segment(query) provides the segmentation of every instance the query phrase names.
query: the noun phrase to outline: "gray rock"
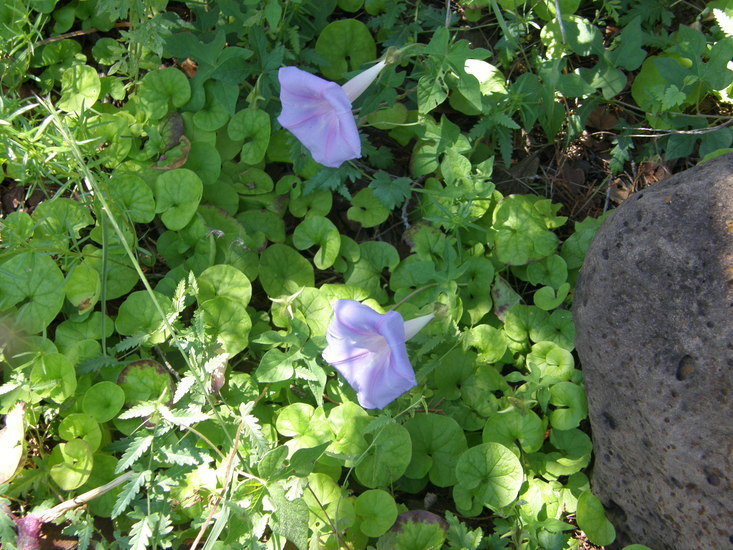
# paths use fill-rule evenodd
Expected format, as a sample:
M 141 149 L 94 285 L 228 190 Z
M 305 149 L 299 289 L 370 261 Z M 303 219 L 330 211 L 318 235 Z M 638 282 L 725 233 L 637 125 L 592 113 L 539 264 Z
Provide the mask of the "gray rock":
M 619 544 L 641 543 L 657 550 L 733 549 L 733 284 L 733 154 L 728 154 L 667 179 L 630 197 L 603 223 L 590 248 L 581 271 L 574 300 L 577 348 L 585 378 L 595 455 L 592 477 L 593 491 L 606 506 L 609 518 L 616 525 Z

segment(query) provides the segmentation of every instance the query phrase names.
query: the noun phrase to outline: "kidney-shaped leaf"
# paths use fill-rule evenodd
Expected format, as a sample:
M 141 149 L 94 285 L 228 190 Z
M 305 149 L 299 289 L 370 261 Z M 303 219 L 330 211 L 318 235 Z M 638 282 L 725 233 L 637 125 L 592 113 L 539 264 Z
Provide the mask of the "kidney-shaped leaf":
M 171 108 L 178 108 L 184 105 L 191 97 L 191 88 L 189 82 L 185 75 L 177 69 L 171 67 L 147 73 L 141 81 L 137 96 L 140 108 L 150 119 L 157 120 L 163 118 Z
M 229 265 L 223 264 L 209 267 L 197 277 L 197 281 L 199 288 L 198 299 L 201 304 L 210 299 L 221 296 L 230 298 L 245 306 L 249 303 L 252 292 L 251 284 L 248 278 L 239 270 Z
M 316 244 L 321 245 L 314 257 L 314 263 L 318 269 L 326 269 L 332 266 L 336 260 L 338 256 L 341 244 L 340 234 L 335 225 L 328 219 L 318 216 L 310 216 L 303 220 L 295 229 L 293 235 L 293 245 L 300 250 L 304 250 Z
M 261 255 L 259 270 L 259 277 L 261 284 L 268 296 L 275 297 L 294 294 L 303 287 L 314 287 L 314 273 L 312 265 L 308 261 L 289 246 L 281 244 L 275 244 L 268 247 Z
M 383 429 L 366 435 L 367 441 L 371 443 L 366 454 L 356 467 L 356 476 L 360 483 L 371 488 L 386 487 L 404 474 L 411 460 L 412 448 L 409 432 L 404 426 L 394 423 L 386 425 Z
M 229 122 L 227 129 L 228 135 L 232 140 L 244 140 L 240 156 L 241 160 L 247 164 L 253 165 L 262 161 L 267 150 L 270 140 L 271 130 L 270 117 L 266 112 L 257 109 L 249 108 L 236 113 Z
M 62 443 L 56 446 L 51 453 L 49 461 L 51 478 L 57 483 L 62 490 L 69 491 L 73 490 L 84 484 L 91 474 L 93 463 L 93 453 L 88 443 L 81 439 L 74 439 L 66 443 Z
M 125 399 L 125 393 L 123 389 L 115 383 L 108 381 L 103 381 L 94 385 L 87 390 L 82 401 L 82 411 L 101 424 L 115 418 L 124 405 Z
M 356 19 L 342 19 L 331 23 L 323 29 L 316 42 L 315 50 L 325 61 L 321 67 L 324 76 L 331 80 L 337 80 L 343 77 L 344 73 L 357 69 L 363 64 L 374 59 L 376 55 L 376 45 L 366 25 Z
M 460 487 L 471 492 L 475 499 L 487 507 L 496 510 L 510 504 L 517 496 L 523 480 L 523 470 L 520 461 L 512 451 L 501 444 L 491 442 L 472 447 L 461 455 L 456 464 L 456 476 Z
M 64 277 L 54 261 L 48 256 L 28 252 L 17 255 L 0 265 L 0 312 L 15 306 L 17 309 L 14 320 L 18 327 L 30 333 L 40 332 L 54 319 L 61 309 L 64 299 Z
M 85 108 L 88 109 L 98 100 L 101 89 L 101 81 L 95 69 L 86 65 L 74 65 L 64 71 L 61 80 L 62 88 L 61 93 L 61 97 L 57 103 L 58 108 L 68 112 L 79 113 Z
M 457 422 L 451 417 L 429 413 L 415 416 L 404 424 L 410 435 L 412 443 L 412 459 L 405 475 L 410 478 L 419 479 L 429 474 L 430 482 L 439 487 L 448 487 L 456 484 L 455 471 L 455 465 L 458 458 L 467 448 L 466 439 L 463 430 Z
M 201 199 L 203 191 L 203 185 L 201 180 L 193 171 L 186 169 L 177 169 L 161 173 L 156 179 L 154 186 L 156 201 L 156 212 L 161 214 L 161 219 L 167 228 L 174 231 L 182 230 L 189 222 L 195 213 Z
M 397 506 L 392 496 L 384 490 L 378 489 L 373 489 L 366 491 L 357 497 L 355 504 L 355 511 L 357 516 L 360 520 L 359 527 L 363 534 L 370 537 L 378 537 L 385 533 L 394 523 L 397 517 Z
M 88 443 L 92 451 L 96 450 L 100 446 L 102 435 L 99 425 L 93 418 L 85 414 L 79 413 L 72 413 L 63 419 L 58 428 L 58 436 L 67 441 L 75 439 L 82 439 Z

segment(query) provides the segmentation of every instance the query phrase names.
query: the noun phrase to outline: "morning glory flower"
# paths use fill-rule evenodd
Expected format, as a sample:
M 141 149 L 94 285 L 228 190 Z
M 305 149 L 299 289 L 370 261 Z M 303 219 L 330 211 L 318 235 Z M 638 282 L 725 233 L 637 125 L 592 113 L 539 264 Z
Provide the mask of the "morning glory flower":
M 362 94 L 387 63 L 383 60 L 351 79 L 342 86 L 309 73 L 295 67 L 281 67 L 278 74 L 281 87 L 280 97 L 283 109 L 278 119 L 279 123 L 295 135 L 298 139 L 311 153 L 315 161 L 325 166 L 337 168 L 344 162 L 361 156 L 361 146 L 358 132 L 352 110 L 352 102 Z
M 405 322 L 400 314 L 394 311 L 381 314 L 367 306 L 353 300 L 341 299 L 334 304 L 334 316 L 326 334 L 328 344 L 322 353 L 323 358 L 339 372 L 356 392 L 360 405 L 365 409 L 383 408 L 416 385 L 415 375 L 407 355 L 405 343 L 418 332 L 434 317 L 433 313 Z

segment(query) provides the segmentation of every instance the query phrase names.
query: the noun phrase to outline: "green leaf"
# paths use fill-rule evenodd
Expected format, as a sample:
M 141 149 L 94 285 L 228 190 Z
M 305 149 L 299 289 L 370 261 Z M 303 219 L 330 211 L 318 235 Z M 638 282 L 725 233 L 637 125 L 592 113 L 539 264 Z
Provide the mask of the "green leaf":
M 216 265 L 208 268 L 197 277 L 198 289 L 197 298 L 200 304 L 217 297 L 225 297 L 233 299 L 243 306 L 249 305 L 252 292 L 251 284 L 248 278 L 239 270 L 229 265 Z
M 318 243 L 319 247 L 313 259 L 316 268 L 323 270 L 332 266 L 337 259 L 341 243 L 340 235 L 338 230 L 332 222 L 326 218 L 314 215 L 306 218 L 297 226 L 293 232 L 293 245 L 299 250 L 305 250 Z
M 135 405 L 141 402 L 159 399 L 171 394 L 171 381 L 170 376 L 162 365 L 152 360 L 138 360 L 127 365 L 119 374 L 118 383 L 125 395 L 125 404 L 130 405 Z
M 550 414 L 550 422 L 553 427 L 562 430 L 568 430 L 577 427 L 583 419 L 587 418 L 588 412 L 586 398 L 584 390 L 580 385 L 570 382 L 561 382 L 554 385 L 550 388 L 550 403 L 556 408 Z
M 602 505 L 598 498 L 589 491 L 582 493 L 578 500 L 577 513 L 576 517 L 579 528 L 583 530 L 590 540 L 595 544 L 602 546 L 610 545 L 616 538 L 615 528 L 607 519 Z
M 300 498 L 292 500 L 286 498 L 284 489 L 278 484 L 268 484 L 267 489 L 270 500 L 275 508 L 272 520 L 270 524 L 273 531 L 291 542 L 299 550 L 308 550 L 308 535 L 309 511 L 308 506 L 304 500 Z
M 510 410 L 492 415 L 487 421 L 482 432 L 482 442 L 497 442 L 510 449 L 517 442 L 524 452 L 529 453 L 538 451 L 544 442 L 545 436 L 545 425 L 537 414 L 531 411 L 521 411 L 517 409 Z
M 240 157 L 243 162 L 250 165 L 255 165 L 263 160 L 270 141 L 271 130 L 270 117 L 266 112 L 253 108 L 249 108 L 240 111 L 235 114 L 229 122 L 227 128 L 228 136 L 233 140 L 242 140 L 244 141 L 241 151 Z
M 292 438 L 286 444 L 292 449 L 299 449 L 316 447 L 325 443 L 330 444 L 333 436 L 322 407 L 315 408 L 306 403 L 295 403 L 282 408 L 275 423 L 275 428 L 281 435 Z
M 95 69 L 86 65 L 74 65 L 64 71 L 61 80 L 61 96 L 57 103 L 58 108 L 64 111 L 79 114 L 82 110 L 91 108 L 97 101 L 99 97 L 101 89 L 101 81 Z
M 116 417 L 124 405 L 125 399 L 125 393 L 123 389 L 113 382 L 107 381 L 102 381 L 92 386 L 85 392 L 82 403 L 82 410 L 97 422 L 104 423 L 109 421 Z
M 404 426 L 409 433 L 412 444 L 412 459 L 404 475 L 413 479 L 419 479 L 429 475 L 430 482 L 439 487 L 448 487 L 456 484 L 455 469 L 456 460 L 468 448 L 463 430 L 457 422 L 451 417 L 430 413 L 418 415 L 407 421 Z
M 315 50 L 325 61 L 321 64 L 321 69 L 325 77 L 334 81 L 342 78 L 345 73 L 358 69 L 366 62 L 374 60 L 376 56 L 376 45 L 366 25 L 355 19 L 342 19 L 331 23 L 322 30 L 316 42 Z
M 64 288 L 66 297 L 72 305 L 78 309 L 79 313 L 83 313 L 94 307 L 100 297 L 101 289 L 101 280 L 98 272 L 85 261 L 73 267 L 69 274 Z
M 59 353 L 49 353 L 40 356 L 36 364 L 30 372 L 30 381 L 34 393 L 60 404 L 64 402 L 75 393 L 77 381 L 74 367 L 67 357 Z
M 359 244 L 359 260 L 346 271 L 345 281 L 348 285 L 362 288 L 368 291 L 370 295 L 380 302 L 385 302 L 388 298 L 380 279 L 384 270 L 393 271 L 399 263 L 399 255 L 396 249 L 389 243 L 376 241 L 368 241 Z
M 542 341 L 533 345 L 530 352 L 526 357 L 526 366 L 531 373 L 536 372 L 543 384 L 553 384 L 562 381 L 570 381 L 573 376 L 577 371 L 574 368 L 574 360 L 571 352 L 559 346 L 552 342 Z
M 376 433 L 372 432 L 365 436 L 370 445 L 366 454 L 356 466 L 356 476 L 360 483 L 369 488 L 376 488 L 388 486 L 404 474 L 411 460 L 411 441 L 409 433 L 406 428 L 399 424 L 391 423 Z
M 411 195 L 412 191 L 412 179 L 404 177 L 394 178 L 386 172 L 379 170 L 374 175 L 374 179 L 370 182 L 369 187 L 373 190 L 375 198 L 385 207 L 389 210 L 393 210 L 400 207 Z
M 397 506 L 391 495 L 385 491 L 378 489 L 372 489 L 366 491 L 357 497 L 355 504 L 355 511 L 357 516 L 360 520 L 359 524 L 359 528 L 367 537 L 378 537 L 385 533 L 394 523 L 398 515 Z
M 163 320 L 153 300 L 155 299 L 164 312 L 171 309 L 171 299 L 153 290 L 153 297 L 146 291 L 137 291 L 128 295 L 124 302 L 120 305 L 115 325 L 117 332 L 125 336 L 148 335 L 147 345 L 155 345 L 163 342 L 166 338 L 167 330 Z
M 140 108 L 151 120 L 160 120 L 170 111 L 181 107 L 188 102 L 191 95 L 191 88 L 188 80 L 182 72 L 175 68 L 171 67 L 147 73 L 141 80 L 137 95 Z
M 543 258 L 552 254 L 556 249 L 558 242 L 556 235 L 547 229 L 544 221 L 534 208 L 532 199 L 522 195 L 514 195 L 506 198 L 495 209 L 493 215 L 493 227 L 496 231 L 494 239 L 497 256 L 502 262 L 511 265 L 523 265 Z
M 457 487 L 470 492 L 475 502 L 492 509 L 497 510 L 512 503 L 516 498 L 523 480 L 524 473 L 520 462 L 514 453 L 501 444 L 491 442 L 478 445 L 467 450 L 460 456 L 456 464 Z
M 364 188 L 357 193 L 352 199 L 351 206 L 347 211 L 347 217 L 351 220 L 360 223 L 363 227 L 367 228 L 376 226 L 384 222 L 389 216 L 390 212 L 375 195 L 373 188 Z
M 544 287 L 536 291 L 533 297 L 534 304 L 547 311 L 553 310 L 560 306 L 568 295 L 571 287 L 569 283 L 564 283 L 556 290 L 551 287 Z
M 609 60 L 613 66 L 622 68 L 628 71 L 633 71 L 639 68 L 646 56 L 646 51 L 641 48 L 643 36 L 640 17 L 635 17 L 624 24 L 623 29 L 619 36 L 614 40 L 614 48 L 608 53 Z
M 331 410 L 328 416 L 328 420 L 335 437 L 329 449 L 332 453 L 343 456 L 346 464 L 350 465 L 352 461 L 358 458 L 367 448 L 367 443 L 364 437 L 364 431 L 373 419 L 367 412 L 355 403 L 346 401 Z
M 150 188 L 140 176 L 129 173 L 123 173 L 119 174 L 113 174 L 109 182 L 110 195 L 115 204 L 127 215 L 132 222 L 141 223 L 148 223 L 153 220 L 155 213 L 155 203 L 152 191 Z
M 80 439 L 73 439 L 69 442 L 58 444 L 51 452 L 48 463 L 50 467 L 49 474 L 62 490 L 69 491 L 73 490 L 84 484 L 91 474 L 93 463 L 93 453 L 88 443 Z
M 174 231 L 181 230 L 189 223 L 196 211 L 202 196 L 203 186 L 201 179 L 193 171 L 186 169 L 175 169 L 160 174 L 156 179 L 154 185 L 156 200 L 156 213 L 161 214 L 161 219 L 167 228 Z
M 221 158 L 218 150 L 214 144 L 200 141 L 196 141 L 191 144 L 183 168 L 193 172 L 201 181 L 206 186 L 212 186 L 216 184 L 222 172 L 222 167 Z M 180 174 L 177 178 L 181 178 Z
M 217 296 L 200 303 L 200 308 L 203 312 L 205 331 L 222 344 L 224 351 L 232 356 L 245 349 L 248 343 L 248 338 L 252 323 L 245 305 L 237 299 L 229 296 Z
M 312 287 L 315 283 L 313 267 L 308 261 L 289 246 L 282 244 L 275 244 L 268 247 L 262 254 L 260 258 L 259 275 L 260 282 L 267 295 L 273 298 L 285 295 L 291 295 L 296 293 L 303 287 Z
M 498 362 L 504 355 L 507 348 L 507 344 L 503 334 L 497 329 L 487 324 L 483 324 L 474 327 L 463 333 L 463 342 L 466 347 L 475 348 L 478 352 L 478 361 L 482 363 L 492 364 Z
M 94 451 L 99 448 L 102 438 L 102 433 L 97 422 L 91 417 L 85 414 L 77 413 L 72 413 L 63 419 L 58 428 L 58 434 L 61 439 L 68 441 L 75 439 L 81 439 L 87 442 L 91 450 Z

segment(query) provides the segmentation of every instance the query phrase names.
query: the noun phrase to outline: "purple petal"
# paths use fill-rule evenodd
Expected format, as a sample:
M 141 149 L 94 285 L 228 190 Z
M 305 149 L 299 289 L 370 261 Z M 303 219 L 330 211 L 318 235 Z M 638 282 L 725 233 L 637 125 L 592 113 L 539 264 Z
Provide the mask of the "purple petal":
M 355 120 L 351 108 L 351 104 L 342 88 L 335 83 L 323 79 L 294 67 L 281 67 L 278 74 L 281 87 L 280 97 L 282 105 L 282 111 L 278 119 L 282 126 L 292 132 L 311 153 L 315 161 L 329 167 L 339 167 L 344 161 L 361 157 L 361 146 Z
M 328 345 L 322 354 L 323 358 L 342 374 L 352 388 L 356 391 L 359 402 L 364 408 L 383 408 L 398 397 L 416 385 L 415 375 L 406 353 L 405 342 L 404 322 L 400 314 L 396 312 L 380 314 L 368 307 L 352 300 L 339 300 L 334 307 L 334 316 L 326 335 Z

